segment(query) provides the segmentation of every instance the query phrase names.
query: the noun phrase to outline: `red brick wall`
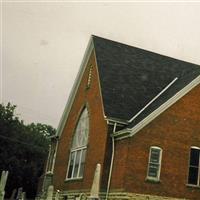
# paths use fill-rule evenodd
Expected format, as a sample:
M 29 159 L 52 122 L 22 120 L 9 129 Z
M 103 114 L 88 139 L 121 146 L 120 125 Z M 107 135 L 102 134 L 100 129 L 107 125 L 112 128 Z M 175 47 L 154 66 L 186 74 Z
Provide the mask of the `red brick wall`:
M 82 79 L 77 93 L 74 101 L 66 124 L 59 143 L 56 159 L 55 169 L 54 174 L 54 178 L 53 180 L 55 189 L 63 190 L 84 189 L 90 189 L 92 184 L 95 169 L 97 162 L 101 164 L 103 169 L 107 137 L 107 124 L 104 118 L 103 111 L 102 100 L 100 94 L 99 82 L 98 78 L 98 74 L 96 65 L 94 52 L 92 52 Z M 86 158 L 86 162 L 84 172 L 84 178 L 81 180 L 77 180 L 65 181 L 66 176 L 70 150 L 70 146 L 75 127 L 81 111 L 84 105 L 88 105 L 89 117 L 90 122 L 89 133 L 89 142 L 87 150 Z M 93 69 L 90 89 L 86 89 L 89 70 L 92 63 Z
M 179 197 L 193 199 L 200 199 L 200 188 L 193 188 L 186 186 L 187 182 L 190 147 L 192 146 L 196 146 L 200 147 L 200 84 L 191 91 L 172 106 L 169 108 L 144 128 L 131 138 L 119 141 L 116 141 L 116 149 L 111 189 L 123 189 L 128 192 L 142 193 L 167 196 L 172 197 Z M 152 183 L 145 181 L 147 173 L 147 169 L 150 146 L 158 146 L 163 149 L 162 164 L 160 180 L 160 183 Z

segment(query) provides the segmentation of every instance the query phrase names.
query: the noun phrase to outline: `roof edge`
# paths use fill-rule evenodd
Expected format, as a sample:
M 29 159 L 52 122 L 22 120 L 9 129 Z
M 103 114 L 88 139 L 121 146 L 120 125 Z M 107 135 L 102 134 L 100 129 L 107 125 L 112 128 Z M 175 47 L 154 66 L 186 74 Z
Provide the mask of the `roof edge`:
M 156 52 L 152 49 L 146 49 L 145 47 L 137 46 L 133 45 L 135 44 L 126 44 L 128 43 L 121 41 L 123 42 L 116 40 L 114 40 L 110 38 L 106 38 L 101 36 L 96 35 L 92 35 L 93 38 L 96 39 L 94 38 L 99 38 L 105 40 L 116 43 L 127 46 L 133 48 L 133 47 L 140 50 L 150 53 L 156 54 L 156 55 L 172 59 L 178 61 L 194 65 L 198 66 L 200 65 L 193 62 L 194 61 L 189 61 L 185 60 L 182 58 L 173 57 L 172 55 L 168 54 L 167 55 L 163 53 L 159 52 Z
M 75 96 L 77 92 L 79 86 L 83 75 L 86 67 L 86 65 L 88 61 L 92 51 L 94 48 L 93 39 L 92 35 L 90 38 L 86 49 L 77 75 L 72 88 L 66 104 L 62 116 L 58 125 L 56 134 L 57 136 L 61 136 L 62 133 L 66 123 L 70 111 L 75 98 Z
M 105 119 L 109 122 L 112 122 L 125 125 L 128 125 L 128 121 L 126 120 L 120 119 L 118 118 L 108 117 Z
M 128 128 L 124 128 L 126 129 L 123 129 L 117 132 L 112 133 L 111 136 L 112 137 L 113 137 L 117 140 L 122 140 L 122 139 L 130 137 L 131 131 L 132 130 Z
M 137 133 L 143 128 L 147 125 L 162 113 L 189 92 L 195 87 L 200 84 L 200 75 L 198 76 L 181 90 L 178 92 L 168 100 L 155 110 L 151 113 L 145 118 L 133 127 L 131 128 L 126 128 L 117 132 L 116 132 L 111 135 L 117 139 L 115 140 L 119 140 L 134 136 Z
M 92 39 L 94 47 L 94 51 L 95 57 L 94 55 L 95 59 L 96 66 L 98 81 L 97 80 L 99 88 L 100 96 L 101 100 L 102 104 L 101 103 L 103 113 L 104 119 L 107 119 L 107 115 L 106 117 L 104 107 L 104 102 L 102 92 L 101 82 L 99 74 L 99 70 L 98 65 L 96 54 L 94 41 L 94 37 L 92 34 L 91 38 L 92 36 Z

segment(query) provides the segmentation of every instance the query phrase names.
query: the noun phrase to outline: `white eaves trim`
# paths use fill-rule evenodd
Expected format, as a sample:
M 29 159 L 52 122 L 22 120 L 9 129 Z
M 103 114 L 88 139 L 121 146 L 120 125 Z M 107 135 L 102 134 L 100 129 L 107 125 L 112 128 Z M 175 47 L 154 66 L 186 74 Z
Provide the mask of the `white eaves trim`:
M 157 95 L 145 106 L 135 115 L 127 122 L 132 122 L 136 117 L 137 119 L 137 116 L 141 114 L 145 109 L 157 99 L 172 85 L 179 79 L 177 77 L 173 79 L 161 92 Z
M 133 127 L 134 128 L 124 129 L 118 132 L 114 133 L 113 132 L 113 137 L 115 137 L 117 141 L 128 137 L 131 137 L 141 130 L 144 127 L 157 117 L 159 115 L 176 102 L 186 94 L 190 91 L 196 86 L 199 84 L 200 84 L 200 76 L 199 76 L 196 78 L 181 90 L 178 92 L 172 97 L 158 108 L 145 118 Z
M 80 83 L 86 67 L 88 61 L 92 51 L 94 48 L 94 46 L 92 36 L 91 36 L 87 47 L 83 58 L 82 61 L 81 65 L 79 69 L 79 71 L 74 83 L 71 91 L 66 105 L 60 121 L 58 126 L 56 134 L 57 136 L 61 136 L 62 133 L 67 119 L 73 103 L 76 94 Z
M 109 117 L 105 117 L 105 118 L 107 121 L 107 123 L 111 123 L 109 122 L 114 123 L 115 123 L 123 125 L 128 125 L 128 122 L 124 120 L 111 118 Z

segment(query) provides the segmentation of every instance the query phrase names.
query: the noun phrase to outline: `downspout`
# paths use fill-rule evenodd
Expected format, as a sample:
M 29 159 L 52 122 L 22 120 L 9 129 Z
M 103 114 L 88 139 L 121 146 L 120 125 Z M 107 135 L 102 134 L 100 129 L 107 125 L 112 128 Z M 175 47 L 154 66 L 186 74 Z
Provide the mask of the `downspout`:
M 114 137 L 112 134 L 112 153 L 110 167 L 108 180 L 107 187 L 106 196 L 105 200 L 109 199 L 108 198 L 109 191 L 110 189 L 110 185 L 112 173 L 113 165 L 114 158 L 115 148 Z M 113 129 L 113 134 L 116 130 L 116 127 L 117 123 L 115 123 Z
M 48 152 L 49 151 L 48 153 L 48 157 L 46 163 L 45 172 L 45 176 L 48 172 L 49 164 L 51 151 L 52 148 L 50 143 L 49 148 Z
M 41 192 L 44 193 L 45 189 L 45 181 L 48 170 L 50 157 L 51 149 L 51 145 L 49 145 L 48 155 L 46 163 L 44 175 L 44 179 L 42 181 Z
M 53 175 L 54 172 L 55 162 L 58 148 L 58 139 L 60 138 L 56 137 L 56 144 L 55 151 L 53 157 L 52 168 L 51 169 Z

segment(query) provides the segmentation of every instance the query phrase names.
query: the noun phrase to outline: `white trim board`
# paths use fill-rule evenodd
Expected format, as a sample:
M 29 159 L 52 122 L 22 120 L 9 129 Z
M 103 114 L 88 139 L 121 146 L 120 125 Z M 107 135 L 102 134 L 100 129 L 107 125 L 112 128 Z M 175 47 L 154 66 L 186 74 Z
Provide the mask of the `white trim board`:
M 150 105 L 162 95 L 166 90 L 178 80 L 177 76 L 176 78 L 173 79 L 163 90 L 159 93 L 147 104 L 135 115 L 127 122 L 132 122 L 136 117 L 137 119 L 137 115 L 138 116 Z

